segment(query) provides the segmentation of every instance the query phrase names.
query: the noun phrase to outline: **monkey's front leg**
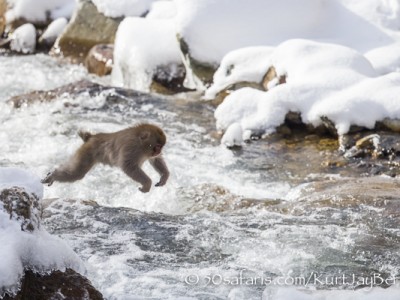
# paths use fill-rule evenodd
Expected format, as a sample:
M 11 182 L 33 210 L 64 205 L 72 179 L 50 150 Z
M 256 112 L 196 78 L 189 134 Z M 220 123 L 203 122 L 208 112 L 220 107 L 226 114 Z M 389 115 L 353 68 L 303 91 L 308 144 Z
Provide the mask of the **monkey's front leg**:
M 125 165 L 122 169 L 127 175 L 135 181 L 141 184 L 143 186 L 138 189 L 142 192 L 146 194 L 150 190 L 152 182 L 150 178 L 144 172 L 139 166 L 132 167 L 126 166 Z
M 53 176 L 53 172 L 49 172 L 44 179 L 41 180 L 41 183 L 45 184 L 49 184 L 47 185 L 50 186 L 53 184 L 54 180 Z
M 165 185 L 169 177 L 169 171 L 164 160 L 161 156 L 158 156 L 158 157 L 150 159 L 149 161 L 150 163 L 153 167 L 161 176 L 159 182 L 154 186 L 161 186 Z

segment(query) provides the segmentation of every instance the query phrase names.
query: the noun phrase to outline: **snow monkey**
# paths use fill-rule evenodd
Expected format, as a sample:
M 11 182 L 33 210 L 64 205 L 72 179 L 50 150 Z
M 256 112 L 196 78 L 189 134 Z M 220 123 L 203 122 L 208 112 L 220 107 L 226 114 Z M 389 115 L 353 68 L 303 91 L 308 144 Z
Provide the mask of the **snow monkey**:
M 162 129 L 154 125 L 148 124 L 141 124 L 113 133 L 103 133 L 93 134 L 82 131 L 78 132 L 84 143 L 69 160 L 68 162 L 49 173 L 41 182 L 50 186 L 54 181 L 65 182 L 72 182 L 82 179 L 89 170 L 97 163 L 101 163 L 119 167 L 132 179 L 142 185 L 139 190 L 144 193 L 149 191 L 152 184 L 151 180 L 141 168 L 142 164 L 147 160 L 161 176 L 159 181 L 155 186 L 164 186 L 169 176 L 169 171 L 161 155 L 162 149 L 166 142 L 166 137 Z

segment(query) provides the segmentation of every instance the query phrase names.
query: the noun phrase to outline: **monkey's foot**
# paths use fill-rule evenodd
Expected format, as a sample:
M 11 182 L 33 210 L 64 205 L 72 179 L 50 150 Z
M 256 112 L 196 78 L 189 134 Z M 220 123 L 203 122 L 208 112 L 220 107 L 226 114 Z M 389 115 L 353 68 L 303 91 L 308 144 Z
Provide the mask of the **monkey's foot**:
M 47 185 L 50 186 L 52 185 L 54 181 L 52 177 L 52 172 L 49 172 L 44 179 L 41 180 L 41 183 L 45 184 L 49 184 Z

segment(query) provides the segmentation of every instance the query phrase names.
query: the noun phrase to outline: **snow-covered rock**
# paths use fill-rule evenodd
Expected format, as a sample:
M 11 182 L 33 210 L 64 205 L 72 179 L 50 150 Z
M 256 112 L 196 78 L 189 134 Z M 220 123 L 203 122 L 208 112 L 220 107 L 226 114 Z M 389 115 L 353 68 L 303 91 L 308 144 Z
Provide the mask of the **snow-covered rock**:
M 38 273 L 47 273 L 54 270 L 64 270 L 68 268 L 83 272 L 84 268 L 83 263 L 73 251 L 59 238 L 51 235 L 40 225 L 41 209 L 40 201 L 43 194 L 43 188 L 38 177 L 29 172 L 21 169 L 11 168 L 0 168 L 0 243 L 2 246 L 0 248 L 0 298 L 4 292 L 14 293 L 18 290 L 20 282 L 25 270 L 31 270 Z
M 272 88 L 267 92 L 249 88 L 244 88 L 231 93 L 217 109 L 215 113 L 218 129 L 226 130 L 231 124 L 239 122 L 244 130 L 272 132 L 283 122 L 288 111 L 299 112 L 304 123 L 319 126 L 322 122 L 321 118 L 327 118 L 333 122 L 339 135 L 347 133 L 351 125 L 355 125 L 368 128 L 373 128 L 376 122 L 387 118 L 400 118 L 400 103 L 397 98 L 400 93 L 400 73 L 391 73 L 380 77 L 369 61 L 363 55 L 352 49 L 346 47 L 333 44 L 312 42 L 308 40 L 289 40 L 278 46 L 270 56 L 270 65 L 274 66 L 278 75 L 286 74 L 286 83 Z
M 153 19 L 130 17 L 125 19 L 119 26 L 116 38 L 114 56 L 114 67 L 112 73 L 112 81 L 114 85 L 127 87 L 143 91 L 148 91 L 157 68 L 162 67 L 173 77 L 179 65 L 181 65 L 181 58 L 177 40 L 176 40 L 174 23 L 169 19 Z
M 25 54 L 32 53 L 35 51 L 36 45 L 36 30 L 35 28 L 32 24 L 28 23 L 17 28 L 13 33 L 10 45 L 11 50 L 18 52 L 24 53 Z
M 243 134 L 241 125 L 238 123 L 234 123 L 229 126 L 224 135 L 221 141 L 221 143 L 229 148 L 237 146 L 239 147 L 242 146 L 243 140 Z

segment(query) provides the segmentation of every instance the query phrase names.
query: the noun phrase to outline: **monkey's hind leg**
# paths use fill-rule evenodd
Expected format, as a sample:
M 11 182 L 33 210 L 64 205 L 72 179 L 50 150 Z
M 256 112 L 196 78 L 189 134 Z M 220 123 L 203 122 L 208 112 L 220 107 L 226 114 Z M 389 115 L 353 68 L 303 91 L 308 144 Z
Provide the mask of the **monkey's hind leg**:
M 67 164 L 63 165 L 47 175 L 41 182 L 50 186 L 54 181 L 65 182 L 73 182 L 82 179 L 86 174 L 93 166 L 95 162 L 92 152 L 92 150 L 88 144 L 83 144 L 77 151 Z
M 152 182 L 151 180 L 146 174 L 139 166 L 135 166 L 133 167 L 126 164 L 122 169 L 130 178 L 139 183 L 143 186 L 138 189 L 142 192 L 146 194 L 150 190 Z

